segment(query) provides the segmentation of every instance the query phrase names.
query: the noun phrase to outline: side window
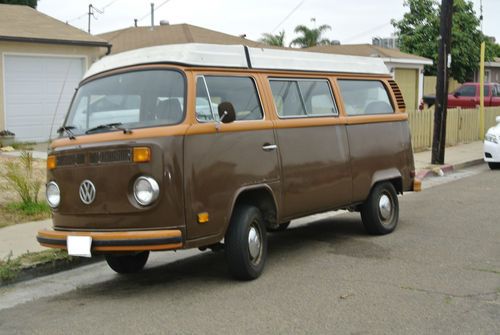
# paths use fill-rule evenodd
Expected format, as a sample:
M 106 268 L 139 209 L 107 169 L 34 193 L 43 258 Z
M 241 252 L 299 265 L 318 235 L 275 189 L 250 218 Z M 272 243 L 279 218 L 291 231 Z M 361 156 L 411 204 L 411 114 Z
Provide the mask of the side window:
M 279 116 L 305 116 L 306 114 L 304 105 L 300 96 L 298 85 L 296 81 L 288 81 L 272 80 L 270 83 L 273 96 L 277 112 Z
M 492 96 L 498 96 L 496 97 L 500 96 L 500 86 L 498 85 L 494 85 L 496 86 L 493 86 Z
M 394 109 L 390 101 L 387 91 L 382 82 L 374 80 L 338 80 L 347 115 L 362 115 L 385 114 L 389 114 L 394 113 Z
M 281 117 L 299 117 L 330 116 L 337 115 L 338 113 L 333 100 L 329 84 L 327 80 L 291 79 L 270 79 L 270 84 L 277 113 Z
M 214 117 L 218 120 L 218 105 L 223 102 L 231 102 L 235 108 L 236 120 L 259 120 L 263 118 L 263 114 L 262 109 L 255 84 L 252 78 L 248 77 L 207 76 L 199 77 L 197 80 L 196 110 L 196 116 L 199 121 L 214 121 Z
M 465 85 L 467 86 L 462 86 L 456 90 L 456 94 L 457 92 L 460 96 L 471 97 L 475 97 L 476 95 L 476 86 L 470 85 Z
M 204 77 L 197 77 L 196 90 L 196 117 L 198 121 L 206 122 L 210 121 L 214 121 L 214 116 L 218 121 L 217 105 L 213 106 L 210 102 L 209 96 L 207 91 Z
M 332 115 L 336 115 L 337 113 L 332 97 L 329 85 L 327 81 L 311 80 L 306 81 L 298 81 L 300 90 L 305 104 L 307 113 L 309 116 Z

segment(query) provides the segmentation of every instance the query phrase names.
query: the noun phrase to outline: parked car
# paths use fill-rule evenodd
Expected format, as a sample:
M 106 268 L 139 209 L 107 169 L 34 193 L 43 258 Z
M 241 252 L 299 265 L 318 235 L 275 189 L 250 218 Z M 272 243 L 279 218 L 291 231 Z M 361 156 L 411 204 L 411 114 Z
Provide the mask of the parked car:
M 454 91 L 448 95 L 448 108 L 454 108 L 458 107 L 465 108 L 474 108 L 480 104 L 480 96 L 479 83 L 469 82 L 471 83 L 465 83 Z M 484 83 L 484 107 L 493 106 L 500 106 L 500 84 L 496 83 Z M 423 97 L 423 102 L 430 107 L 434 105 L 435 101 L 435 96 L 428 95 Z
M 485 136 L 484 147 L 484 159 L 488 164 L 491 169 L 500 169 L 500 116 L 497 116 L 496 119 L 497 125 L 490 128 L 487 132 Z
M 53 142 L 47 160 L 47 200 L 52 209 L 54 228 L 38 232 L 38 241 L 46 247 L 67 249 L 70 255 L 87 257 L 100 253 L 105 254 L 109 266 L 118 273 L 138 272 L 144 267 L 150 251 L 196 248 L 224 249 L 230 272 L 238 279 L 254 279 L 260 275 L 265 265 L 267 253 L 267 232 L 284 230 L 292 219 L 329 210 L 346 209 L 360 212 L 362 222 L 369 233 L 378 235 L 391 233 L 397 226 L 399 215 L 398 194 L 419 189 L 421 183 L 416 179 L 408 120 L 401 91 L 380 59 L 328 55 L 304 52 L 203 44 L 185 44 L 139 49 L 106 57 L 92 65 L 76 92 L 59 138 Z

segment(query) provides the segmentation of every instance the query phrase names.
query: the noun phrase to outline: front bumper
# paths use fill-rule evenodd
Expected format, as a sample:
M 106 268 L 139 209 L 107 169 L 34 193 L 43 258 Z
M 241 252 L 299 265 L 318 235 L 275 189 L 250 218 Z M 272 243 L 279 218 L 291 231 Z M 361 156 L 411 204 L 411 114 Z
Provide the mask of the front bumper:
M 484 161 L 489 162 L 500 162 L 500 144 L 488 141 L 484 141 Z
M 79 232 L 47 230 L 40 230 L 37 235 L 37 241 L 43 246 L 53 248 L 67 249 L 67 236 L 90 236 L 92 239 L 91 252 L 125 252 L 148 251 L 154 251 L 178 249 L 183 248 L 182 235 L 181 230 L 164 230 L 142 231 L 112 232 Z

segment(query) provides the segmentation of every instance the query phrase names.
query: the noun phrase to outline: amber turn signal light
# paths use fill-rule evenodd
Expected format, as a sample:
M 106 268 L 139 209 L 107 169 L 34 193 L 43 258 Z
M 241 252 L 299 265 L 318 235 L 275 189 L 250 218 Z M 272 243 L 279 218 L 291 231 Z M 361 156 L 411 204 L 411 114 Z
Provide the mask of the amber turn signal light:
M 138 163 L 140 163 L 149 162 L 151 158 L 151 153 L 150 148 L 146 147 L 137 147 L 133 148 L 133 162 Z
M 57 165 L 56 156 L 52 155 L 49 155 L 47 158 L 47 168 L 48 170 L 52 170 L 56 168 Z
M 200 224 L 204 224 L 208 222 L 209 222 L 209 214 L 206 212 L 202 212 L 204 213 L 199 213 L 197 216 L 199 225 Z

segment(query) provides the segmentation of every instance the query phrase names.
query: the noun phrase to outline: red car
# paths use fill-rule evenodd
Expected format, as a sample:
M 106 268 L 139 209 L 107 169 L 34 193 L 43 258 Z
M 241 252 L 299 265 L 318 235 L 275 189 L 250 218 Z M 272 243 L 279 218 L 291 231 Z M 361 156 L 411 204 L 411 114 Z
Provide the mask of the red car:
M 479 83 L 469 82 L 471 83 L 465 83 L 454 91 L 448 95 L 448 108 L 454 108 L 458 107 L 465 108 L 474 108 L 479 105 Z M 496 83 L 484 83 L 484 107 L 493 106 L 500 106 L 500 84 Z M 435 102 L 435 96 L 424 96 L 424 101 L 430 108 Z

